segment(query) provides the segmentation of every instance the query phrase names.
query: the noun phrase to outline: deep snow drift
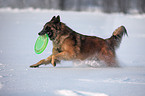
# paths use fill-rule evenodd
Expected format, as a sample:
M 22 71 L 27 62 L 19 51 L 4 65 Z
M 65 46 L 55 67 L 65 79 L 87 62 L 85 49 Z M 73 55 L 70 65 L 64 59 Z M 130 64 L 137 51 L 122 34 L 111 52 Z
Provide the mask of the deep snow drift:
M 145 94 L 145 56 L 145 26 L 145 15 L 133 15 L 115 14 L 111 14 L 84 12 L 68 12 L 49 10 L 42 10 L 38 9 L 34 10 L 32 9 L 20 10 L 16 9 L 14 10 L 7 8 L 9 9 L 0 9 L 0 72 L 0 96 L 33 96 L 31 95 L 40 96 L 52 96 L 56 95 L 71 96 L 144 96 Z M 122 68 L 99 68 L 83 67 L 73 66 L 72 62 L 63 61 L 58 65 L 54 68 L 52 68 L 52 65 L 43 66 L 35 69 L 29 68 L 30 65 L 35 63 L 41 59 L 45 58 L 51 54 L 52 46 L 52 42 L 50 41 L 48 42 L 48 46 L 42 54 L 38 55 L 34 53 L 34 45 L 36 40 L 38 36 L 37 34 L 42 28 L 45 23 L 51 19 L 55 15 L 61 15 L 61 21 L 65 23 L 69 26 L 74 30 L 80 33 L 90 35 L 94 35 L 99 37 L 106 38 L 110 37 L 115 29 L 123 24 L 127 29 L 129 37 L 126 36 L 124 37 L 120 47 L 117 52 L 118 59 Z

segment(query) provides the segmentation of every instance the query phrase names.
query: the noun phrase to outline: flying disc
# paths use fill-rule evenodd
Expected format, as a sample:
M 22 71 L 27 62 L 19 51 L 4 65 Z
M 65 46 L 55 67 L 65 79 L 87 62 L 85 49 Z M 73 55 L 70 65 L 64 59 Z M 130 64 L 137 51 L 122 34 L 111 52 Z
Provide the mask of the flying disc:
M 36 54 L 41 54 L 45 49 L 48 43 L 48 35 L 46 34 L 44 35 L 42 35 L 37 38 L 34 48 Z

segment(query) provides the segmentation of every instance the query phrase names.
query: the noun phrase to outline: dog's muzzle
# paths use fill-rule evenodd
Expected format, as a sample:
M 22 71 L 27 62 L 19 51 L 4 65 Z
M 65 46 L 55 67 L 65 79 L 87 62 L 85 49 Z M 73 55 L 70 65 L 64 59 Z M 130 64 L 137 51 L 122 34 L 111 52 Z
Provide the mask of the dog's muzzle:
M 44 31 L 42 31 L 38 33 L 38 35 L 42 35 L 49 34 L 47 35 L 51 38 L 53 36 L 53 32 L 49 31 L 51 32 Z
M 42 31 L 37 34 L 39 35 L 43 35 L 47 32 L 44 31 Z

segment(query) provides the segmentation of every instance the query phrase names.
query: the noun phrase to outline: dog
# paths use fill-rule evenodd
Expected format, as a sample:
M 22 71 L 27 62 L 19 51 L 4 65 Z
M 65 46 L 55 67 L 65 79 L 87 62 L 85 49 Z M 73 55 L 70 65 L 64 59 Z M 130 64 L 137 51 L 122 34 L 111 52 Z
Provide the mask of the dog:
M 50 63 L 55 67 L 57 63 L 58 63 L 62 60 L 84 60 L 92 58 L 96 58 L 96 60 L 101 61 L 103 61 L 107 66 L 112 67 L 117 67 L 119 66 L 117 61 L 116 59 L 116 55 L 115 51 L 120 45 L 123 35 L 127 35 L 128 36 L 126 29 L 124 26 L 121 26 L 115 30 L 110 38 L 104 39 L 94 36 L 89 36 L 81 34 L 76 32 L 70 28 L 65 24 L 62 22 L 60 22 L 60 16 L 58 15 L 57 17 L 53 16 L 53 17 L 50 21 L 45 24 L 41 32 L 38 33 L 38 35 L 41 35 L 48 34 L 48 35 L 50 39 L 53 43 L 52 56 L 51 54 L 48 58 L 40 60 L 39 62 L 35 64 L 30 66 L 31 67 L 36 68 L 34 67 L 38 67 L 43 64 L 50 64 Z

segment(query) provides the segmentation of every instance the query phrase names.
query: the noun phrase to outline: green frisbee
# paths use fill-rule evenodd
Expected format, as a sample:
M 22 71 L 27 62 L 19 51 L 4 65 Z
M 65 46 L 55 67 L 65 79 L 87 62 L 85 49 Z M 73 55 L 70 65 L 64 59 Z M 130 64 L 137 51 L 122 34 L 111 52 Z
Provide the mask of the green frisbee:
M 45 49 L 48 43 L 48 35 L 46 34 L 44 35 L 42 35 L 37 38 L 34 48 L 36 54 L 41 54 Z

